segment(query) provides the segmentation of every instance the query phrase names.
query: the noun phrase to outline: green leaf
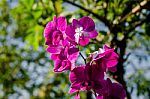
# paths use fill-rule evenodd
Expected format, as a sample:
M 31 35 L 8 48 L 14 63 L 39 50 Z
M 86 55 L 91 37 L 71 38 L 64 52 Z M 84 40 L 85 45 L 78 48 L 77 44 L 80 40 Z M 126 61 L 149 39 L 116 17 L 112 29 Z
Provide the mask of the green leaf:
M 41 18 L 42 12 L 41 10 L 34 10 L 34 12 L 32 13 L 35 19 L 38 19 L 40 16 Z
M 56 0 L 55 2 L 54 0 L 55 10 L 56 8 L 56 13 L 59 14 L 62 12 L 62 4 L 61 0 Z

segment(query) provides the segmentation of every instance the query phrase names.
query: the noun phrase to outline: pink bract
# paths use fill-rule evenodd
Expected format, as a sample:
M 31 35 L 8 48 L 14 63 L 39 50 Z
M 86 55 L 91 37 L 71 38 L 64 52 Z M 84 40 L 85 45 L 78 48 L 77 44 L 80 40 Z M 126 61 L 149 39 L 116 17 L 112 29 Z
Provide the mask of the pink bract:
M 71 46 L 66 46 L 62 49 L 61 50 L 59 54 L 53 54 L 53 59 L 55 59 L 54 62 L 55 60 L 54 71 L 57 72 L 62 72 L 66 70 L 70 70 L 74 68 L 76 59 L 78 58 L 79 53 L 79 49 L 72 46 L 70 47 Z
M 65 33 L 64 33 L 66 29 L 67 25 L 67 22 L 65 17 L 61 16 L 57 18 L 56 19 L 55 15 L 53 21 L 49 22 L 46 26 L 44 30 L 44 36 L 46 39 L 46 44 L 49 45 L 59 45 L 64 38 Z
M 75 97 L 75 99 L 80 99 L 79 91 L 90 91 L 94 92 L 97 99 L 125 99 L 126 95 L 125 91 L 121 85 L 117 83 L 112 83 L 110 79 L 104 80 L 106 70 L 108 70 L 112 72 L 115 72 L 117 68 L 116 67 L 119 57 L 115 52 L 113 48 L 111 48 L 106 45 L 105 44 L 101 50 L 101 48 L 97 51 L 93 53 L 91 53 L 89 57 L 90 61 L 87 62 L 87 64 L 85 60 L 85 65 L 76 66 L 76 61 L 78 57 L 80 52 L 79 48 L 76 47 L 79 45 L 84 46 L 88 44 L 90 40 L 91 39 L 95 39 L 98 34 L 95 29 L 95 24 L 93 20 L 89 17 L 85 16 L 78 20 L 77 19 L 73 19 L 72 24 L 67 26 L 67 21 L 65 17 L 61 16 L 59 17 L 55 17 L 52 19 L 54 20 L 49 22 L 46 26 L 44 30 L 44 36 L 46 40 L 46 45 L 48 45 L 47 52 L 51 53 L 51 58 L 54 62 L 54 72 L 63 72 L 69 69 L 70 73 L 70 74 L 69 78 L 71 83 L 71 85 L 69 93 L 77 93 Z
M 93 62 L 97 62 L 95 63 L 97 64 L 101 67 L 102 67 L 105 73 L 106 69 L 111 70 L 109 71 L 115 72 L 116 70 L 116 66 L 118 62 L 119 56 L 115 53 L 113 48 L 111 48 L 106 45 L 104 45 L 102 50 L 100 47 L 99 51 L 95 51 L 97 52 L 91 54 L 90 56 L 92 61 L 91 60 L 91 65 Z
M 79 45 L 84 46 L 88 44 L 90 39 L 92 38 L 96 38 L 96 37 L 98 34 L 95 29 L 95 25 L 94 21 L 90 18 L 86 16 L 84 17 L 82 17 L 79 21 L 75 19 L 74 18 L 72 24 L 67 26 L 66 30 L 66 34 L 70 40 L 70 41 L 75 42 L 78 44 L 81 44 Z
M 80 91 L 88 91 L 93 88 L 98 86 L 95 85 L 97 84 L 95 83 L 100 83 L 98 82 L 104 79 L 104 72 L 100 69 L 96 67 L 98 66 L 94 65 L 89 65 L 88 63 L 85 67 L 85 65 L 75 67 L 71 72 L 70 75 L 70 80 L 72 84 L 71 83 L 70 93 L 72 93 Z
M 110 79 L 107 78 L 107 80 L 104 80 L 102 84 L 101 82 L 101 86 L 102 88 L 95 91 L 100 95 L 98 95 L 97 99 L 125 99 L 126 95 L 126 93 L 122 86 L 120 84 L 116 83 L 112 83 Z

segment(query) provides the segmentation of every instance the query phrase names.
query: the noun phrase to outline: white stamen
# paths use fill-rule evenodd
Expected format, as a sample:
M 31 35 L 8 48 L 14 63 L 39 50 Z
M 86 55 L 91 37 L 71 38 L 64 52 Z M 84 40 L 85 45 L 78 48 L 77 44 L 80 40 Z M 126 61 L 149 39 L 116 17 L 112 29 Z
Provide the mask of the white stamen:
M 101 48 L 100 47 L 98 52 L 100 53 L 104 53 L 105 51 Z
M 75 38 L 75 42 L 79 43 L 79 39 L 81 35 L 82 36 L 83 31 L 83 27 L 78 27 L 80 28 L 76 28 L 75 31 L 75 36 L 74 34 Z
M 95 59 L 98 55 L 98 51 L 94 51 L 96 52 L 93 52 L 93 59 Z

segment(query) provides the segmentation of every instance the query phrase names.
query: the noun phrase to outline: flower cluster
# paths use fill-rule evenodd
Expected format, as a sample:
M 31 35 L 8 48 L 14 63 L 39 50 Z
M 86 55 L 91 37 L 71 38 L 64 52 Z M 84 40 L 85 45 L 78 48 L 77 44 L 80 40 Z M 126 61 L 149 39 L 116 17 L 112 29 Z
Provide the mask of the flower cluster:
M 73 19 L 72 24 L 68 25 L 65 17 L 59 16 L 61 17 L 54 17 L 53 21 L 49 22 L 46 26 L 44 30 L 44 36 L 46 40 L 46 45 L 48 45 L 47 51 L 51 54 L 51 58 L 54 62 L 54 72 L 63 72 L 69 69 L 70 73 L 69 79 L 70 78 L 71 85 L 69 93 L 77 93 L 76 97 L 74 98 L 78 99 L 80 98 L 79 93 L 81 91 L 92 91 L 95 95 L 97 99 L 125 99 L 126 95 L 125 91 L 121 85 L 117 83 L 112 83 L 110 79 L 109 78 L 105 79 L 105 75 L 107 70 L 114 72 L 116 71 L 116 65 L 118 61 L 118 55 L 113 51 L 115 50 L 111 48 L 106 45 L 105 44 L 101 50 L 101 48 L 97 51 L 90 54 L 88 58 L 91 61 L 89 61 L 84 65 L 76 66 L 76 64 L 75 63 L 78 57 L 80 52 L 79 48 L 76 47 L 79 46 L 84 46 L 88 44 L 90 40 L 91 39 L 95 38 L 98 34 L 96 30 L 95 29 L 95 24 L 93 20 L 89 17 L 85 16 L 78 20 L 77 19 Z

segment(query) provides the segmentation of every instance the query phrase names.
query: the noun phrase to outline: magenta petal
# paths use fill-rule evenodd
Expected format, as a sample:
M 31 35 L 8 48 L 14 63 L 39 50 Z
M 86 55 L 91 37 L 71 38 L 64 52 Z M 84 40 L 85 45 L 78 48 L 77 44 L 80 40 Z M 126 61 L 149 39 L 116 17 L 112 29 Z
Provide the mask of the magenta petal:
M 56 60 L 54 64 L 54 72 L 60 71 L 58 70 L 61 66 L 61 62 L 63 61 L 59 60 Z
M 105 57 L 105 54 L 103 53 L 100 54 L 99 53 L 95 59 L 96 60 L 100 59 L 101 58 Z
M 69 60 L 72 62 L 75 62 L 77 59 L 79 55 L 79 52 L 75 53 L 69 56 L 68 59 Z
M 75 19 L 74 20 L 73 18 L 72 25 L 74 28 L 83 27 L 81 26 L 79 21 Z
M 86 71 L 87 69 L 89 79 L 93 81 L 100 81 L 104 79 L 104 73 L 103 69 L 99 66 L 94 64 L 95 65 L 92 65 L 86 66 Z
M 65 17 L 60 16 L 60 17 L 57 18 L 57 28 L 62 32 L 64 32 L 65 31 L 67 26 L 67 22 Z
M 69 91 L 69 93 L 73 93 L 79 91 L 81 87 L 81 82 L 73 82 L 71 85 L 71 89 L 73 89 Z
M 106 60 L 105 58 L 106 62 L 107 67 L 113 67 L 117 65 L 119 56 L 114 52 L 110 52 L 106 54 Z
M 106 61 L 102 60 L 104 61 L 100 62 L 100 66 L 103 70 L 105 73 L 107 68 Z
M 72 88 L 70 88 L 69 93 L 71 94 L 79 91 L 79 90 Z
M 68 51 L 68 53 L 69 55 L 79 52 L 79 49 L 74 47 L 71 47 Z
M 68 51 L 68 47 L 64 47 L 61 51 L 59 55 L 59 59 L 62 60 L 66 60 L 67 59 Z
M 79 54 L 79 50 L 80 49 L 73 47 L 69 49 L 68 52 L 69 55 L 68 60 L 73 61 L 74 61 L 78 58 Z
M 83 26 L 84 30 L 84 31 L 89 32 L 94 30 L 95 29 L 95 25 L 94 21 L 90 18 L 86 16 L 84 17 L 82 17 L 79 21 L 82 26 Z
M 117 71 L 117 67 L 116 66 L 114 67 L 109 67 L 108 70 L 112 72 L 116 72 Z
M 72 84 L 71 86 L 72 90 L 70 91 L 74 90 L 72 91 L 76 91 L 79 90 L 77 91 L 83 90 L 81 91 L 89 90 L 92 88 L 90 87 L 94 84 L 91 82 L 91 84 L 89 80 L 88 82 L 87 71 L 85 69 L 86 66 L 80 66 L 75 68 L 71 71 L 70 76 L 70 80 Z
M 106 51 L 112 49 L 110 47 L 105 44 L 103 47 L 104 50 Z
M 96 38 L 98 34 L 96 30 L 95 30 L 91 32 L 84 32 L 83 35 L 85 38 Z
M 59 54 L 61 50 L 62 49 L 58 46 L 48 46 L 47 51 L 54 54 Z
M 64 39 L 62 42 L 62 45 L 65 46 L 69 46 L 70 45 L 70 41 L 69 43 L 68 39 Z
M 75 28 L 73 26 L 69 25 L 68 25 L 66 29 L 66 34 L 70 39 L 75 40 L 74 33 L 75 35 Z
M 97 99 L 104 99 L 103 96 L 98 95 L 96 98 Z
M 52 21 L 50 22 L 46 25 L 46 26 L 44 30 L 44 37 L 48 37 L 52 36 L 52 32 L 54 31 L 56 27 L 56 23 Z
M 110 71 L 115 72 L 116 70 L 116 68 L 115 68 L 118 62 L 119 56 L 113 51 L 115 50 L 108 47 L 109 46 L 104 45 L 102 53 L 101 50 L 98 55 L 92 60 L 95 60 L 102 68 L 103 66 L 103 69 L 105 72 L 107 67 Z
M 52 60 L 56 60 L 58 58 L 58 54 L 51 54 L 51 58 Z
M 112 83 L 110 79 L 108 77 L 107 80 L 105 80 L 101 82 L 102 88 L 95 91 L 98 93 L 98 94 L 103 96 L 103 98 L 101 99 L 113 99 L 111 98 L 116 99 L 125 99 L 126 95 L 126 93 L 122 86 L 120 84 L 116 83 Z
M 84 46 L 88 44 L 89 42 L 89 38 L 82 38 L 79 40 L 79 44 L 82 46 Z
M 107 67 L 112 67 L 116 66 L 118 62 L 117 59 L 111 59 L 107 61 L 106 64 Z
M 59 31 L 54 31 L 52 36 L 53 42 L 52 43 L 57 45 L 58 43 L 59 45 L 60 40 L 64 39 L 63 38 L 63 36 L 61 32 Z
M 88 32 L 89 36 L 89 38 L 96 38 L 98 34 L 96 30 L 95 30 L 91 32 Z
M 115 99 L 125 99 L 126 95 L 126 93 L 122 86 L 121 85 L 117 83 L 113 83 L 112 85 L 111 92 L 112 96 L 115 97 L 117 98 Z
M 54 68 L 54 72 L 62 72 L 66 70 L 70 70 L 71 69 L 71 65 L 70 61 L 66 60 L 61 61 L 63 60 L 56 60 L 55 63 Z
M 80 94 L 79 96 L 78 92 L 74 98 L 75 99 L 80 99 Z
M 71 83 L 75 82 L 77 79 L 76 73 L 72 71 L 76 69 L 74 68 L 70 73 L 69 78 Z
M 102 80 L 98 83 L 96 84 L 98 84 L 96 88 L 95 88 L 97 93 L 101 95 L 105 95 L 108 96 L 110 94 L 112 82 L 111 81 L 108 77 L 107 80 Z M 104 99 L 105 99 L 105 98 L 104 97 Z
M 71 71 L 71 72 L 69 77 L 71 82 L 74 82 L 78 80 L 82 81 L 87 78 L 84 77 L 86 77 L 85 74 L 84 70 L 85 72 L 85 66 L 79 66 L 75 68 Z
M 45 44 L 48 45 L 52 44 L 52 39 L 50 38 L 45 38 L 46 40 Z
M 56 21 L 57 23 L 57 17 L 55 15 L 53 18 L 53 23 L 54 21 L 57 25 Z

